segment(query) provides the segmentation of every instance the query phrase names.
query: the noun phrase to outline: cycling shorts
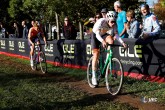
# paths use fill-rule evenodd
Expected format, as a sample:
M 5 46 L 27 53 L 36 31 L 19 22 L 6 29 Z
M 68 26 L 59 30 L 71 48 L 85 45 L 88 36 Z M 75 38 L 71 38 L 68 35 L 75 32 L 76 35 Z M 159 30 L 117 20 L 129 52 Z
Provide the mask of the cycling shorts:
M 99 47 L 101 43 L 96 37 L 96 34 L 92 32 L 91 41 L 91 45 L 92 49 L 99 49 Z M 106 37 L 110 35 L 106 33 L 107 34 L 102 35 L 101 37 L 105 40 Z
M 34 43 L 39 42 L 40 41 L 38 37 L 34 37 L 34 39 L 33 37 L 31 41 Z M 30 47 L 32 45 L 29 41 L 28 39 L 28 43 Z

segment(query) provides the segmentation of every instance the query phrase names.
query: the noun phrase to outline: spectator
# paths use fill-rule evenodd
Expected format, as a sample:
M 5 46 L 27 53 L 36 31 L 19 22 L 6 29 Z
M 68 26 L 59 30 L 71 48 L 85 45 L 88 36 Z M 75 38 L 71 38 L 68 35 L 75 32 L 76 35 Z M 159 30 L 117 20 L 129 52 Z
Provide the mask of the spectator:
M 127 17 L 128 23 L 127 21 L 126 29 L 129 36 L 127 37 L 132 38 L 138 38 L 139 37 L 141 32 L 140 28 L 140 24 L 139 23 L 135 18 L 135 14 L 133 10 L 129 10 L 126 15 Z
M 117 0 L 114 4 L 114 8 L 115 10 L 118 14 L 117 21 L 116 20 L 117 25 L 117 29 L 120 37 L 125 38 L 129 37 L 128 36 L 128 34 L 126 32 L 126 23 L 127 21 L 126 16 L 126 12 L 122 10 L 121 5 L 122 4 L 118 1 Z
M 31 25 L 31 21 L 30 23 L 29 19 L 24 20 L 26 21 L 26 25 L 28 30 L 32 27 Z
M 101 18 L 101 13 L 96 13 L 95 17 L 93 18 L 89 18 L 89 20 L 88 21 L 84 23 L 84 27 L 85 26 L 89 29 L 86 29 L 90 31 L 87 31 L 87 34 L 91 35 L 92 31 L 92 29 L 96 21 Z
M 141 12 L 144 17 L 143 18 L 143 27 L 142 25 L 143 31 L 142 29 L 143 33 L 142 38 L 144 39 L 148 38 L 152 37 L 151 38 L 155 37 L 159 37 L 158 36 L 160 33 L 160 29 L 161 31 L 159 21 L 158 20 L 154 14 L 149 12 L 151 11 L 150 10 L 148 5 L 146 4 L 142 4 L 141 7 Z
M 0 23 L 0 33 L 2 38 L 7 38 L 7 33 L 6 28 L 2 25 L 4 24 Z
M 101 11 L 102 18 L 106 18 L 107 10 L 106 8 L 103 8 Z
M 16 38 L 20 38 L 20 32 L 18 24 L 15 22 L 14 23 L 14 33 Z
M 88 21 L 84 23 L 84 25 L 87 29 L 87 34 L 91 34 L 92 30 L 93 27 L 95 22 L 95 18 L 92 17 L 91 19 L 90 17 Z
M 35 21 L 33 19 L 31 22 L 31 27 L 33 27 L 35 23 Z
M 88 21 L 84 23 L 84 25 L 90 28 L 93 28 L 94 24 L 97 20 L 101 18 L 101 14 L 100 13 L 96 13 L 95 17 L 93 18 L 94 17 L 90 18 L 89 19 Z
M 53 37 L 53 39 L 57 39 L 57 28 L 56 24 L 53 24 L 52 27 L 51 31 L 52 33 L 51 37 L 52 35 Z
M 95 22 L 103 16 L 99 13 L 96 13 L 95 18 Z
M 77 33 L 74 25 L 70 22 L 68 17 L 65 17 L 64 22 L 63 28 L 62 29 L 64 37 L 66 40 L 72 40 L 76 39 L 77 35 Z
M 23 35 L 21 36 L 25 39 L 27 39 L 28 35 L 28 28 L 27 28 L 25 20 L 23 20 L 22 23 L 23 31 Z

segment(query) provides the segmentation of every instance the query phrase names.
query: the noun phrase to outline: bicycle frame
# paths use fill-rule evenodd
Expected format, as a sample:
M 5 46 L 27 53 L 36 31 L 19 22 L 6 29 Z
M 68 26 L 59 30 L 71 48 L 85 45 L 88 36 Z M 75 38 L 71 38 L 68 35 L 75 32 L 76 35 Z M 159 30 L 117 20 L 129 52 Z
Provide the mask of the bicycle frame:
M 106 58 L 105 62 L 103 62 L 103 58 L 101 57 L 99 57 L 100 68 L 101 74 L 101 75 L 105 75 L 105 71 L 108 64 L 112 59 L 113 51 L 112 53 L 112 48 L 109 44 L 110 48 L 108 51 L 106 48 L 105 52 L 110 54 L 106 54 L 108 55 Z M 100 55 L 102 52 L 101 51 L 101 47 L 100 50 Z
M 40 46 L 40 44 L 35 44 L 34 47 L 34 53 L 35 51 L 37 56 L 36 59 L 37 64 L 39 61 L 39 56 L 41 51 Z
M 32 66 L 32 69 L 35 70 L 37 69 L 37 65 L 39 62 L 40 66 L 42 73 L 46 73 L 47 71 L 47 67 L 45 55 L 43 51 L 42 51 L 40 46 L 43 44 L 35 44 L 34 47 L 34 53 L 33 57 L 34 55 L 33 59 L 34 63 L 34 66 Z

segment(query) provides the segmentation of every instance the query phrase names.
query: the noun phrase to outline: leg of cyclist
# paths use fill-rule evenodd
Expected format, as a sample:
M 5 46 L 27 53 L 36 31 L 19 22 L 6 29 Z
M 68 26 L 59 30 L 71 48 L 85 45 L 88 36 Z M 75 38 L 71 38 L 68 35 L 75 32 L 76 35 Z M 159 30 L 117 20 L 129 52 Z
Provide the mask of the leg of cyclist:
M 97 69 L 97 62 L 99 55 L 99 51 L 100 53 L 99 48 L 100 42 L 98 41 L 95 34 L 93 33 L 92 32 L 91 43 L 93 56 L 92 63 L 92 83 L 93 85 L 97 85 L 97 77 L 96 73 Z
M 34 43 L 37 42 L 38 42 L 38 38 L 35 38 L 30 41 L 32 41 L 32 45 L 29 41 L 30 49 L 30 62 L 31 66 L 34 66 L 33 60 L 34 48 L 35 48 L 34 45 L 35 47 Z
M 33 57 L 32 57 L 34 53 L 34 45 L 30 44 L 30 62 L 31 66 L 35 65 L 33 63 Z
M 98 64 L 97 66 L 97 62 L 99 55 L 99 49 L 94 49 L 92 50 L 93 54 L 92 67 L 92 83 L 93 85 L 97 85 L 97 78 L 96 74 L 97 68 Z
M 113 37 L 109 35 L 105 38 L 105 41 L 109 44 L 113 44 L 114 42 Z M 108 46 L 107 50 L 110 50 L 110 46 Z M 109 53 L 108 52 L 106 57 L 108 57 Z

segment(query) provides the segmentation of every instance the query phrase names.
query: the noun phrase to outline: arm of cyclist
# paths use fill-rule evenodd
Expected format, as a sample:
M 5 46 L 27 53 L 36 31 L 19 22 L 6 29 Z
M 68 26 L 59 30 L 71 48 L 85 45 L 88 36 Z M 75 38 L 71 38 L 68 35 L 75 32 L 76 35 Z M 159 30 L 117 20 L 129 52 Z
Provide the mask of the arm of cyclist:
M 47 45 L 47 41 L 45 35 L 43 34 L 42 36 L 45 43 L 45 45 Z
M 118 42 L 122 44 L 121 45 L 125 48 L 127 48 L 127 46 L 119 35 L 117 29 L 117 27 L 115 25 L 113 29 L 114 31 L 113 30 L 114 34 L 114 41 L 116 38 Z
M 106 42 L 105 41 L 101 36 L 101 30 L 97 30 L 96 33 L 96 38 L 101 42 L 103 47 L 106 47 Z
M 116 33 L 114 37 L 121 43 L 124 48 L 127 48 L 127 46 L 124 42 L 121 37 L 118 37 L 120 36 Z
M 41 35 L 43 39 L 46 46 L 48 45 L 46 44 L 48 44 L 45 36 L 43 31 L 41 29 Z

